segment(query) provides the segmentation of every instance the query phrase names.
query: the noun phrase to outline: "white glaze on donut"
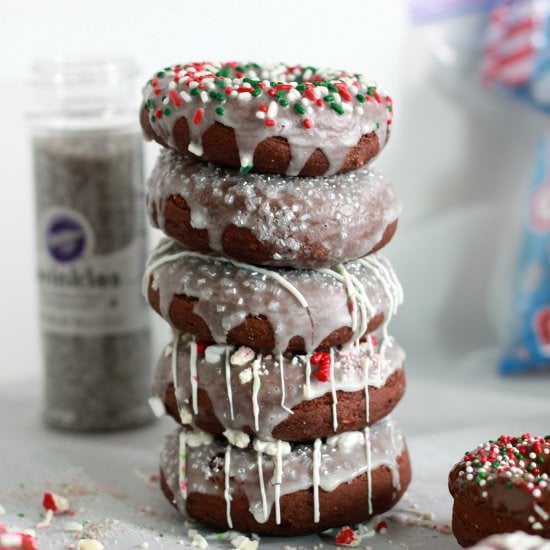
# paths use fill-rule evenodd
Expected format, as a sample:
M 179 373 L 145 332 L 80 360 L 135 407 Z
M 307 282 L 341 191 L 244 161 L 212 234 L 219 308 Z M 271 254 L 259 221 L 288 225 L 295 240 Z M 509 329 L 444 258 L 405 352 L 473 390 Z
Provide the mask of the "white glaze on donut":
M 371 452 L 368 458 L 365 452 L 365 435 L 361 432 L 348 432 L 311 445 L 298 445 L 291 449 L 283 442 L 277 442 L 272 455 L 264 451 L 259 461 L 259 451 L 232 448 L 228 465 L 227 449 L 232 447 L 216 441 L 191 448 L 187 437 L 187 495 L 193 492 L 220 496 L 230 503 L 231 495 L 237 485 L 248 497 L 250 512 L 260 524 L 266 521 L 264 503 L 270 515 L 273 505 L 277 506 L 278 497 L 317 486 L 316 471 L 319 475 L 318 488 L 328 492 L 364 473 L 373 471 L 383 465 L 391 471 L 395 493 L 399 490 L 399 470 L 397 460 L 405 449 L 403 434 L 395 426 L 393 420 L 387 417 L 370 428 L 369 439 Z M 185 500 L 181 490 L 178 469 L 179 439 L 177 433 L 167 436 L 161 458 L 161 467 L 168 485 L 175 497 L 176 504 L 181 511 L 185 511 Z M 213 473 L 207 465 L 216 463 L 226 482 L 221 484 L 212 478 Z M 265 491 L 263 495 L 258 470 L 261 465 Z M 314 466 L 313 450 L 316 444 L 320 450 Z M 318 495 L 314 502 L 314 509 L 318 510 Z
M 255 360 L 261 385 L 256 398 L 261 404 L 256 417 L 253 404 L 253 379 L 243 384 L 241 374 L 252 368 L 250 363 L 231 366 L 231 382 L 234 400 L 234 415 L 232 419 L 227 399 L 227 382 L 224 375 L 225 360 L 222 356 L 217 362 L 211 363 L 200 357 L 197 363 L 199 388 L 207 392 L 219 422 L 227 429 L 242 431 L 246 427 L 254 427 L 258 419 L 257 436 L 264 440 L 272 439 L 272 430 L 291 415 L 290 409 L 307 399 L 314 399 L 333 391 L 352 392 L 364 389 L 367 396 L 369 387 L 380 388 L 395 371 L 403 367 L 405 355 L 402 349 L 392 341 L 382 352 L 379 346 L 374 347 L 368 343 L 351 346 L 344 350 L 334 350 L 333 370 L 334 388 L 329 382 L 322 382 L 313 375 L 309 383 L 309 395 L 305 396 L 307 356 L 283 357 L 283 377 L 286 390 L 286 408 L 281 407 L 281 369 L 278 355 L 267 355 Z M 163 352 L 156 370 L 154 389 L 155 395 L 164 398 L 167 386 L 175 380 L 168 356 Z M 176 380 L 187 380 L 189 368 L 189 349 L 184 343 L 179 349 Z M 183 405 L 190 402 L 191 398 L 189 385 L 175 386 L 175 390 Z
M 187 120 L 190 137 L 189 151 L 200 157 L 203 153 L 202 135 L 216 122 L 234 129 L 242 169 L 251 169 L 255 149 L 258 144 L 269 137 L 280 136 L 288 141 L 291 158 L 286 174 L 298 175 L 316 148 L 321 148 L 329 162 L 328 174 L 337 173 L 342 167 L 348 151 L 355 146 L 363 135 L 375 132 L 381 150 L 387 141 L 388 127 L 392 120 L 392 100 L 361 75 L 326 69 L 306 72 L 309 68 L 291 67 L 281 64 L 260 67 L 254 64 L 246 64 L 239 73 L 231 67 L 228 75 L 215 78 L 224 64 L 199 64 L 175 65 L 158 72 L 143 88 L 143 99 L 153 131 L 171 147 L 177 149 L 173 134 L 174 124 L 183 117 Z M 270 88 L 280 92 L 284 98 L 271 95 Z M 251 85 L 243 79 L 248 78 L 258 83 Z M 252 88 L 258 91 L 258 96 L 252 95 Z M 302 90 L 300 84 L 312 91 Z M 331 90 L 336 84 L 341 89 Z
M 160 154 L 147 185 L 147 202 L 150 219 L 156 221 L 159 228 L 164 231 L 166 227 L 165 210 L 167 197 L 179 196 L 185 199 L 190 212 L 190 222 L 193 229 L 207 229 L 209 246 L 216 253 L 223 253 L 222 232 L 230 225 L 249 229 L 260 242 L 273 251 L 270 259 L 261 262 L 265 265 L 290 265 L 300 259 L 300 267 L 312 267 L 329 266 L 365 255 L 380 242 L 387 226 L 399 218 L 401 207 L 390 182 L 378 171 L 367 168 L 328 177 L 306 178 L 291 178 L 276 175 L 250 174 L 242 175 L 182 156 L 172 151 L 165 151 Z M 326 255 L 320 259 L 312 254 L 308 259 L 303 251 L 316 242 L 324 248 Z
M 387 324 L 402 298 L 401 288 L 395 276 L 388 277 L 389 264 L 379 253 L 368 256 L 369 266 L 365 266 L 360 261 L 350 262 L 339 267 L 349 274 L 352 285 L 346 288 L 344 276 L 335 269 L 299 270 L 262 268 L 224 258 L 209 256 L 186 250 L 173 241 L 169 248 L 163 240 L 149 259 L 144 277 L 144 294 L 151 277 L 153 288 L 159 292 L 161 315 L 170 322 L 169 308 L 174 297 L 182 294 L 199 299 L 193 306 L 193 311 L 205 321 L 215 342 L 225 345 L 228 331 L 242 323 L 248 315 L 265 315 L 273 329 L 275 341 L 274 351 L 285 351 L 292 336 L 301 336 L 304 340 L 306 351 L 313 351 L 333 331 L 356 324 L 352 339 L 357 340 L 364 336 L 369 320 L 383 311 Z M 359 322 L 353 322 L 355 309 L 359 315 Z

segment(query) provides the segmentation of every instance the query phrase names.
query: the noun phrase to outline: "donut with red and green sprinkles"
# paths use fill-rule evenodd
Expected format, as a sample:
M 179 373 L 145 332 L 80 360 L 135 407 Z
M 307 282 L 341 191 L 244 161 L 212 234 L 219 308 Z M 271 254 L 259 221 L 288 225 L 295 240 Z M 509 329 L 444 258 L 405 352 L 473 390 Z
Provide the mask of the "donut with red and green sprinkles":
M 219 63 L 200 62 L 171 65 L 155 73 L 143 88 L 143 104 L 139 118 L 146 137 L 184 154 L 192 154 L 219 165 L 237 169 L 244 173 L 251 171 L 289 175 L 316 176 L 346 172 L 361 167 L 376 157 L 387 141 L 393 116 L 392 100 L 377 85 L 358 74 L 307 66 L 276 64 L 262 66 L 256 63 L 223 62 Z
M 511 532 L 519 530 L 546 538 L 550 538 L 550 436 L 541 437 L 527 433 L 519 436 L 502 435 L 496 440 L 490 441 L 465 454 L 461 461 L 456 464 L 449 475 L 449 490 L 454 499 L 453 516 L 453 532 L 461 546 L 469 546 L 493 534 Z

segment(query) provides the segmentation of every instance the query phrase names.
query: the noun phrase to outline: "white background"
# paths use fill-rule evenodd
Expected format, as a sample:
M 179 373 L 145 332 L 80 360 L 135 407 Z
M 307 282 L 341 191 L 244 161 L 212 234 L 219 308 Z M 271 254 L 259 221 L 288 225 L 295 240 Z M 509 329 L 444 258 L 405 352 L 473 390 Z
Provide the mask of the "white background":
M 0 219 L 0 244 L 2 249 L 0 328 L 0 379 L 25 378 L 40 372 L 34 274 L 32 186 L 28 136 L 23 115 L 28 108 L 23 91 L 30 66 L 35 57 L 109 52 L 132 55 L 143 69 L 144 79 L 160 67 L 173 62 L 204 59 L 280 60 L 346 68 L 369 75 L 394 96 L 396 115 L 393 137 L 377 164 L 394 180 L 405 209 L 395 241 L 387 250 L 406 289 L 406 301 L 392 327 L 409 352 L 414 367 L 420 369 L 425 361 L 440 362 L 442 370 L 463 354 L 499 344 L 505 326 L 508 274 L 516 252 L 517 225 L 522 187 L 527 183 L 539 129 L 534 115 L 514 104 L 477 91 L 470 81 L 436 62 L 427 44 L 443 30 L 450 38 L 468 36 L 476 22 L 467 17 L 446 26 L 413 28 L 405 1 L 354 0 L 346 2 L 255 1 L 251 0 L 194 2 L 158 0 L 153 3 L 133 0 L 78 2 L 70 0 L 4 2 L 0 19 L 0 106 L 2 114 L 0 153 L 3 196 Z M 440 44 L 435 51 L 441 58 L 453 62 L 453 52 Z M 148 171 L 155 154 L 155 145 L 148 146 Z

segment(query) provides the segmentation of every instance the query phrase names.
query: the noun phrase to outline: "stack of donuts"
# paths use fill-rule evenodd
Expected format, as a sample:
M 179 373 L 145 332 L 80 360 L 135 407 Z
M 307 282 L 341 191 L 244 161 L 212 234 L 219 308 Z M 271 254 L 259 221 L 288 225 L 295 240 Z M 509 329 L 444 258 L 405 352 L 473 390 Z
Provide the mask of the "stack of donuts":
M 387 143 L 392 120 L 392 101 L 378 87 L 360 75 L 300 66 L 229 63 L 177 64 L 162 69 L 145 85 L 140 119 L 145 136 L 163 147 L 147 186 L 147 204 L 151 222 L 166 235 L 149 257 L 144 278 L 144 292 L 151 306 L 169 323 L 174 332 L 157 365 L 152 406 L 168 413 L 179 425 L 166 439 L 160 465 L 162 491 L 181 512 L 215 528 L 286 536 L 301 535 L 366 520 L 393 507 L 410 483 L 410 466 L 406 443 L 396 423 L 388 415 L 404 394 L 404 352 L 388 333 L 388 323 L 402 300 L 402 289 L 388 260 L 378 252 L 394 235 L 401 207 L 386 176 L 368 166 Z

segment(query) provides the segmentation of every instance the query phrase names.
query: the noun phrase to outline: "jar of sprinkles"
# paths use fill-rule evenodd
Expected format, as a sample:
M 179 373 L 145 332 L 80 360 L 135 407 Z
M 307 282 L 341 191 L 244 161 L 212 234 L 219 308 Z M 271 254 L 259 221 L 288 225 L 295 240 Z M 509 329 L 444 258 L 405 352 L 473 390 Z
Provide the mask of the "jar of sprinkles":
M 33 66 L 30 117 L 33 155 L 36 225 L 36 264 L 43 360 L 45 365 L 45 419 L 50 426 L 85 431 L 115 430 L 140 425 L 152 419 L 147 400 L 150 392 L 151 338 L 148 312 L 140 291 L 140 281 L 147 247 L 143 191 L 142 148 L 133 99 L 136 69 L 132 61 L 122 60 L 41 61 Z

